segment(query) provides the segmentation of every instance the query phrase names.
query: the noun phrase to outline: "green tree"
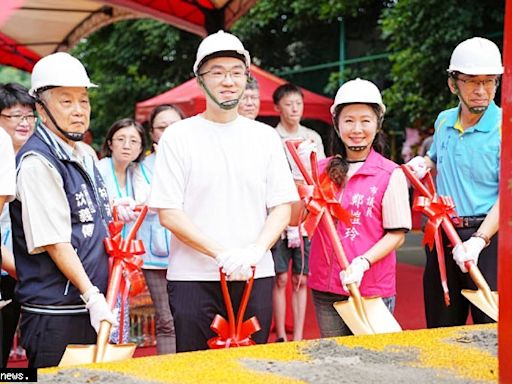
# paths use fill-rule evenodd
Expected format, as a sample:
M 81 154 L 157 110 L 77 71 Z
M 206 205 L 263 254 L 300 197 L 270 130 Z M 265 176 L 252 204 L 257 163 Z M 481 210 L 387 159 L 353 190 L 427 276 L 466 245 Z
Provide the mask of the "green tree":
M 502 40 L 504 0 L 459 0 L 455 1 L 435 0 L 400 0 L 392 7 L 386 9 L 381 17 L 381 21 L 384 37 L 388 42 L 388 50 L 393 53 L 390 57 L 392 65 L 390 80 L 392 84 L 384 93 L 385 101 L 396 120 L 404 124 L 409 124 L 417 120 L 421 121 L 428 126 L 433 124 L 436 116 L 442 109 L 456 105 L 457 101 L 450 93 L 447 87 L 447 69 L 452 51 L 459 42 L 474 36 L 491 37 L 501 48 Z
M 93 107 L 91 126 L 96 146 L 102 143 L 104 135 L 111 124 L 118 119 L 134 115 L 135 103 L 153 96 L 181 83 L 192 75 L 192 66 L 195 56 L 195 51 L 200 39 L 199 37 L 154 20 L 139 19 L 124 21 L 110 25 L 98 31 L 78 44 L 72 51 L 85 65 L 93 82 L 99 84 L 99 88 L 91 90 L 91 100 Z
M 254 62 L 268 70 L 279 73 L 291 70 L 300 70 L 305 67 L 338 61 L 340 41 L 340 21 L 344 23 L 346 46 L 346 57 L 350 58 L 364 56 L 385 51 L 385 46 L 379 38 L 378 21 L 381 11 L 392 2 L 384 0 L 361 0 L 343 1 L 321 0 L 313 2 L 308 0 L 283 0 L 278 2 L 270 0 L 260 0 L 251 9 L 233 28 L 233 32 L 242 39 L 254 58 Z M 336 65 L 328 68 L 285 76 L 289 80 L 314 91 L 333 95 L 337 88 L 339 76 Z M 385 78 L 385 65 L 380 65 L 352 66 L 346 70 L 343 77 L 364 76 L 377 80 Z
M 30 87 L 30 74 L 21 70 L 19 70 L 13 67 L 5 66 L 0 65 L 0 83 L 5 83 L 14 82 L 22 84 L 26 87 Z

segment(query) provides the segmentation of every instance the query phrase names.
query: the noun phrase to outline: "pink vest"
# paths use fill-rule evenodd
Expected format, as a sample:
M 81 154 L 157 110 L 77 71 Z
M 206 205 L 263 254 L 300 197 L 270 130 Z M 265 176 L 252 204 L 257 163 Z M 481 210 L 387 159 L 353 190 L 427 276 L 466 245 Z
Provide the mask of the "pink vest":
M 372 150 L 364 164 L 348 181 L 343 191 L 341 205 L 352 214 L 352 228 L 341 222 L 337 223 L 337 231 L 349 262 L 369 249 L 385 235 L 382 222 L 382 201 L 392 173 L 398 165 Z M 312 289 L 344 295 L 349 295 L 342 287 L 339 275 L 341 269 L 337 261 L 325 232 L 318 228 L 312 239 L 310 248 L 308 285 Z M 394 251 L 370 267 L 364 275 L 360 288 L 361 294 L 365 296 L 374 296 L 387 297 L 395 295 L 396 255 Z M 330 159 L 326 159 L 319 162 L 319 170 L 323 172 Z M 320 236 L 323 238 L 327 256 L 323 253 Z

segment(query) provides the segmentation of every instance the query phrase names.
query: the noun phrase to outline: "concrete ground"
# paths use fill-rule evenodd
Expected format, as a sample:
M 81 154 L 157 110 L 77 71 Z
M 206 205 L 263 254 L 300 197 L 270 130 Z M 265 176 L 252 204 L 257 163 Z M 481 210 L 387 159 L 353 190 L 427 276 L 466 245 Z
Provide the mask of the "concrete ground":
M 297 342 L 275 343 L 250 347 L 203 351 L 133 359 L 120 362 L 96 364 L 75 368 L 56 368 L 39 370 L 38 383 L 78 384 L 83 383 L 122 383 L 126 384 L 145 383 L 248 383 L 252 384 L 311 383 L 318 384 L 337 383 L 366 384 L 370 383 L 461 384 L 497 382 L 497 350 L 496 324 L 433 329 L 429 330 L 405 331 L 400 333 L 363 336 L 354 336 Z

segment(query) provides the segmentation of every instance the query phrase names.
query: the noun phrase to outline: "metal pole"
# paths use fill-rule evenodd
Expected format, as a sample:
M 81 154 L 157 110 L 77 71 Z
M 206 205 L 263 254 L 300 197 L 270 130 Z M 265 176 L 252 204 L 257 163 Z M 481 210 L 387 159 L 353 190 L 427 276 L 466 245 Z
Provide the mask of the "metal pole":
M 343 74 L 345 66 L 345 30 L 344 21 L 342 17 L 340 17 L 339 20 L 340 31 L 339 42 L 340 47 L 339 52 L 339 86 L 341 86 L 344 82 L 343 78 Z
M 512 195 L 512 76 L 512 0 L 507 0 L 505 8 L 504 35 L 504 44 L 503 53 L 505 70 L 502 81 L 502 106 L 503 110 L 501 160 L 500 171 L 500 212 L 498 262 L 499 311 L 498 336 L 499 383 L 504 384 L 512 383 L 512 281 L 511 277 L 512 265 L 512 243 L 510 239 L 512 235 L 512 206 L 510 202 Z

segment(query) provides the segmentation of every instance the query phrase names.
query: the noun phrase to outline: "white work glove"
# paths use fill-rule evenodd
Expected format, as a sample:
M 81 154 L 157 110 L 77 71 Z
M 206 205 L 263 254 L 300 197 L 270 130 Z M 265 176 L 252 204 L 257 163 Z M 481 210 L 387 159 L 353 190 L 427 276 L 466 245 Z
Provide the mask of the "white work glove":
M 486 244 L 482 238 L 478 237 L 471 237 L 466 241 L 461 244 L 455 246 L 452 252 L 454 261 L 455 261 L 463 273 L 467 273 L 468 271 L 464 263 L 468 261 L 473 261 L 475 265 L 477 265 L 480 252 L 482 251 Z
M 297 248 L 301 246 L 301 237 L 300 230 L 298 226 L 288 226 L 286 230 L 287 244 L 289 249 L 290 248 Z
M 340 272 L 340 279 L 344 290 L 347 291 L 347 285 L 349 284 L 356 283 L 359 288 L 364 274 L 370 267 L 369 261 L 365 257 L 359 256 L 354 258 L 347 269 Z
M 229 277 L 231 277 L 231 275 L 244 277 L 249 276 L 249 273 L 252 274 L 251 267 L 257 265 L 265 255 L 267 250 L 262 247 L 252 244 L 244 248 L 235 248 L 222 252 L 216 256 L 217 263 L 224 273 Z
M 113 206 L 117 207 L 118 217 L 121 221 L 125 223 L 129 223 L 136 220 L 138 216 L 138 212 L 134 212 L 135 206 L 136 208 L 136 203 L 134 199 L 130 197 L 124 197 L 122 198 L 114 199 Z
M 308 139 L 299 144 L 297 148 L 297 152 L 301 161 L 304 165 L 307 171 L 311 174 L 311 165 L 310 156 L 312 152 L 317 152 L 317 147 L 316 143 L 312 140 Z M 292 173 L 294 180 L 303 181 L 304 178 L 297 165 L 293 163 L 292 169 Z
M 88 309 L 90 318 L 90 323 L 97 333 L 99 329 L 100 322 L 104 320 L 112 324 L 114 327 L 118 325 L 116 318 L 106 301 L 105 296 L 95 287 L 91 287 L 87 292 L 82 295 L 82 299 L 86 302 L 86 308 Z
M 415 175 L 420 180 L 424 178 L 428 170 L 425 158 L 422 156 L 416 156 L 408 162 L 406 163 L 411 169 Z

